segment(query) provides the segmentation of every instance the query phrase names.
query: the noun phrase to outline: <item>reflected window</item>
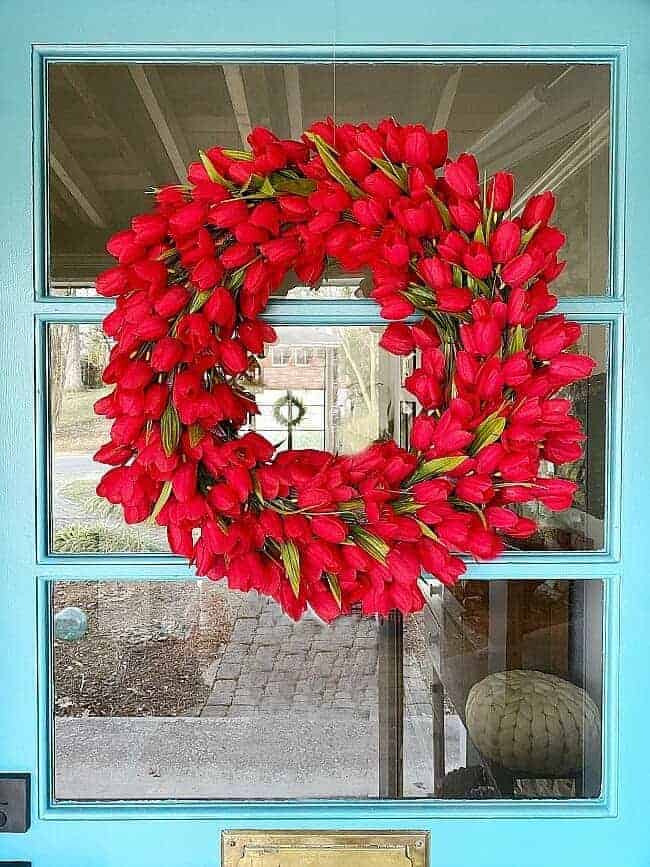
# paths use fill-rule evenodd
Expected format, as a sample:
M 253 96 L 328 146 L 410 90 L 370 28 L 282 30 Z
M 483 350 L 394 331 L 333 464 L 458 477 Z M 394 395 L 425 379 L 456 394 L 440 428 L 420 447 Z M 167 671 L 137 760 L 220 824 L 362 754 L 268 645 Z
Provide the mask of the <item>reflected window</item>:
M 466 799 L 593 798 L 601 792 L 602 581 L 533 580 L 463 581 L 453 588 L 428 587 L 425 610 L 402 623 L 397 616 L 385 621 L 353 614 L 327 627 L 311 614 L 294 624 L 269 599 L 231 592 L 219 581 L 65 581 L 52 584 L 53 736 L 54 795 L 57 800 L 122 799 L 462 798 Z

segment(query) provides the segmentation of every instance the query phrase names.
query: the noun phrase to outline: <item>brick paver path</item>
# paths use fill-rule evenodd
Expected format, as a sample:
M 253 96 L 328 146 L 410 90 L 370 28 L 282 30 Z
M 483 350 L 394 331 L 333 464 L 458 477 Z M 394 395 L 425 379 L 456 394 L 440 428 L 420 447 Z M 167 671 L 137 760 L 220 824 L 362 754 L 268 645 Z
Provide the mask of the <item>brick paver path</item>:
M 260 712 L 278 712 L 285 707 L 295 711 L 333 710 L 356 718 L 369 719 L 377 714 L 378 627 L 375 620 L 358 616 L 342 618 L 327 628 L 317 618 L 308 614 L 297 624 L 284 615 L 276 604 L 248 593 L 238 612 L 230 638 L 215 663 L 216 672 L 210 695 L 200 715 L 222 717 L 247 715 Z

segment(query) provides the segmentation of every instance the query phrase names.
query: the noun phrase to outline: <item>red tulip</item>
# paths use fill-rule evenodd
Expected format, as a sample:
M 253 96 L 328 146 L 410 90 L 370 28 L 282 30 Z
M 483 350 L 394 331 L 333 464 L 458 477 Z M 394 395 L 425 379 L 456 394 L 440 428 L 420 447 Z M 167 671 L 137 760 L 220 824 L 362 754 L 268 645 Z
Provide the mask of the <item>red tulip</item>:
M 455 161 L 451 161 L 446 164 L 444 170 L 444 177 L 447 184 L 452 191 L 461 199 L 473 200 L 479 196 L 478 169 L 475 159 L 471 155 L 463 154 Z
M 407 355 L 414 351 L 415 347 L 415 342 L 411 327 L 403 323 L 396 323 L 388 325 L 379 341 L 379 345 L 388 352 L 395 355 Z
M 249 365 L 249 360 L 248 355 L 243 345 L 239 341 L 231 339 L 226 339 L 219 342 L 219 352 L 222 363 L 227 371 L 232 374 L 240 374 L 246 371 Z
M 202 308 L 202 312 L 208 321 L 228 329 L 233 328 L 236 318 L 236 308 L 234 300 L 230 291 L 222 286 L 217 286 L 212 293 Z
M 315 516 L 311 522 L 311 528 L 314 534 L 320 538 L 328 542 L 340 544 L 347 538 L 347 527 L 344 521 L 338 518 L 330 516 Z
M 208 210 L 205 204 L 201 202 L 193 202 L 183 206 L 172 215 L 169 220 L 169 229 L 171 234 L 176 238 L 183 238 L 197 231 L 206 221 Z
M 531 279 L 540 271 L 544 261 L 538 251 L 531 252 L 524 252 L 508 262 L 504 267 L 501 273 L 502 278 L 505 284 L 516 287 L 525 283 Z
M 495 230 L 491 235 L 489 245 L 491 254 L 494 261 L 499 264 L 504 264 L 510 261 L 515 255 L 519 248 L 521 240 L 521 231 L 519 225 L 513 221 L 503 221 Z
M 436 294 L 437 306 L 441 311 L 451 313 L 458 313 L 466 311 L 471 305 L 473 298 L 471 291 L 466 287 L 450 287 L 437 289 Z
M 107 297 L 113 297 L 121 295 L 128 291 L 129 287 L 128 278 L 128 271 L 125 267 L 119 266 L 114 266 L 102 272 L 95 280 L 95 287 L 98 294 Z
M 502 212 L 506 210 L 510 207 L 514 191 L 514 179 L 513 175 L 507 172 L 497 172 L 489 182 L 487 190 L 487 207 L 492 208 L 497 212 Z
M 472 201 L 459 199 L 449 204 L 449 210 L 454 224 L 460 229 L 468 234 L 472 234 L 481 222 L 481 212 L 478 206 Z
M 492 260 L 490 254 L 485 245 L 479 242 L 471 242 L 463 256 L 463 264 L 470 274 L 476 278 L 483 279 L 489 275 L 492 269 Z
M 531 197 L 526 204 L 521 218 L 521 222 L 524 229 L 528 229 L 539 223 L 544 224 L 548 222 L 553 212 L 555 205 L 555 196 L 548 191 L 538 195 Z
M 452 283 L 452 274 L 450 265 L 438 257 L 434 256 L 420 260 L 418 267 L 419 272 L 427 284 L 436 290 L 451 287 Z

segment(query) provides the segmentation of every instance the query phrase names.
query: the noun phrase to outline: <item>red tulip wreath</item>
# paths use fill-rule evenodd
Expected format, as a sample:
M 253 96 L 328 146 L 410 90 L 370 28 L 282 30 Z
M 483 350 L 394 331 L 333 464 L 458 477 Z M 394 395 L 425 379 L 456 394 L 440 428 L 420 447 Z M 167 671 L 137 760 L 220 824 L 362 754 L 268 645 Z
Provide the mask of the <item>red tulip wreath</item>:
M 450 585 L 466 570 L 461 554 L 489 560 L 502 552 L 505 538 L 520 539 L 535 532 L 536 522 L 517 514 L 516 504 L 538 500 L 553 511 L 569 508 L 577 485 L 541 469 L 579 459 L 585 437 L 568 401 L 557 391 L 592 372 L 594 361 L 571 351 L 581 329 L 560 315 L 545 316 L 557 303 L 547 286 L 563 269 L 556 256 L 566 237 L 548 224 L 556 202 L 550 191 L 530 198 L 519 218 L 510 217 L 514 177 L 502 171 L 482 183 L 474 156 L 447 159 L 447 133 L 385 119 L 378 126 L 335 124 L 330 119 L 312 125 L 300 142 L 279 140 L 271 131 L 258 127 L 249 137 L 252 153 L 213 147 L 188 168 L 188 184 L 158 188 L 154 211 L 134 217 L 130 228 L 111 237 L 106 248 L 119 263 L 97 277 L 97 293 L 116 298 L 116 308 L 104 320 L 104 332 L 115 341 L 103 380 L 116 388 L 96 403 L 95 412 L 113 419 L 110 440 L 94 457 L 110 467 L 97 488 L 98 494 L 123 507 L 126 522 L 137 523 L 151 517 L 166 527 L 171 550 L 195 563 L 198 574 L 273 596 L 293 619 L 309 607 L 328 622 L 360 602 L 364 613 L 413 612 L 424 604 L 417 580 L 423 571 Z M 262 317 L 269 297 L 291 270 L 310 287 L 317 284 L 330 260 L 349 272 L 369 268 L 373 279 L 372 295 L 389 321 L 380 346 L 398 356 L 416 352 L 417 367 L 404 384 L 420 403 L 407 450 L 381 440 L 355 456 L 312 450 L 276 451 L 276 446 L 247 428 L 258 409 L 246 386 L 246 371 L 276 335 Z M 421 313 L 416 325 L 399 321 Z

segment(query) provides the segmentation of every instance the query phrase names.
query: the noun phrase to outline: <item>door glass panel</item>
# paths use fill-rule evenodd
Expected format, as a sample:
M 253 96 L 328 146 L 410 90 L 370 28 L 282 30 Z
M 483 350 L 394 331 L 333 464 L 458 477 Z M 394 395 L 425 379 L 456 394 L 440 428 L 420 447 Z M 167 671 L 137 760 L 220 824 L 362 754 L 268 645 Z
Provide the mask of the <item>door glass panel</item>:
M 595 797 L 601 789 L 602 581 L 462 581 L 451 591 L 435 585 L 423 612 L 407 620 L 397 642 L 389 624 L 355 614 L 327 626 L 311 615 L 294 624 L 269 600 L 228 591 L 221 583 L 203 581 L 54 582 L 51 597 L 54 795 L 59 800 L 373 797 L 442 798 L 544 798 Z
M 576 350 L 588 354 L 598 362 L 590 379 L 580 381 L 568 387 L 563 393 L 573 400 L 573 412 L 581 421 L 587 437 L 582 458 L 576 462 L 556 467 L 556 475 L 576 481 L 579 486 L 572 508 L 561 512 L 552 512 L 539 503 L 522 505 L 521 512 L 537 521 L 540 531 L 518 546 L 531 550 L 579 551 L 602 550 L 605 544 L 606 448 L 609 409 L 608 394 L 609 365 L 611 336 L 609 325 L 583 325 L 583 333 Z
M 377 346 L 383 326 L 294 326 L 277 328 L 278 337 L 248 383 L 261 411 L 253 426 L 279 448 L 323 448 L 331 452 L 354 453 L 384 434 L 406 446 L 415 407 L 400 385 L 410 369 L 410 360 L 398 360 Z M 109 438 L 110 422 L 93 414 L 93 403 L 109 391 L 100 377 L 110 347 L 98 324 L 50 324 L 48 328 L 51 473 L 51 549 L 57 553 L 168 552 L 164 531 L 149 522 L 129 528 L 124 524 L 120 509 L 97 497 L 94 490 L 104 469 L 92 460 L 93 453 Z M 568 388 L 588 436 L 583 459 L 557 469 L 559 475 L 575 479 L 580 485 L 573 509 L 552 513 L 539 504 L 522 506 L 523 512 L 537 521 L 541 530 L 524 544 L 527 550 L 598 550 L 604 547 L 605 467 L 607 424 L 607 389 L 610 333 L 607 325 L 586 325 L 579 347 L 599 361 L 592 378 Z
M 288 447 L 326 449 L 333 452 L 357 452 L 382 435 L 395 436 L 394 409 L 399 400 L 399 360 L 380 349 L 377 343 L 384 327 L 297 326 L 277 328 L 278 340 L 250 377 L 249 388 L 259 404 L 260 414 L 254 420 L 254 428 L 282 450 Z M 92 461 L 93 454 L 110 436 L 110 421 L 93 414 L 93 404 L 110 390 L 100 379 L 111 346 L 97 324 L 49 324 L 48 329 L 48 382 L 49 386 L 52 505 L 51 548 L 55 553 L 116 553 L 169 552 L 164 530 L 147 521 L 130 528 L 124 523 L 120 507 L 113 507 L 95 494 L 95 487 L 106 468 Z
M 563 295 L 601 295 L 608 292 L 609 160 L 610 65 L 606 64 L 520 63 L 337 63 L 335 88 L 333 64 L 149 64 L 52 62 L 48 66 L 49 292 L 61 296 L 94 294 L 92 284 L 97 272 L 113 263 L 103 249 L 108 236 L 152 204 L 147 189 L 185 180 L 184 166 L 196 158 L 198 149 L 218 145 L 240 149 L 252 127 L 267 124 L 281 137 L 297 136 L 315 120 L 334 114 L 339 122 L 374 122 L 394 114 L 399 122 L 449 128 L 452 157 L 465 150 L 473 151 L 488 174 L 503 168 L 514 171 L 518 181 L 515 212 L 522 197 L 551 187 L 560 197 L 555 221 L 567 232 L 567 269 L 553 286 Z M 334 274 L 324 283 L 320 297 L 351 297 L 368 294 L 369 281 L 360 273 L 344 280 Z M 294 279 L 286 282 L 279 292 L 294 297 L 314 297 Z

